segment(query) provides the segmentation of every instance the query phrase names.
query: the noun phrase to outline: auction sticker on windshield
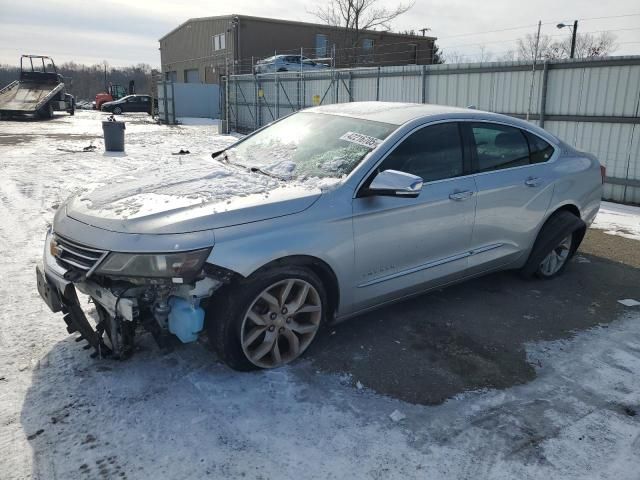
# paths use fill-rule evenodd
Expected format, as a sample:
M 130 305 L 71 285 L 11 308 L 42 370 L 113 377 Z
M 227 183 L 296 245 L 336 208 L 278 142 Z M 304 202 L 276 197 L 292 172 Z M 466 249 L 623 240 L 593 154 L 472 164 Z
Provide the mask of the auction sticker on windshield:
M 368 147 L 368 148 L 373 149 L 383 142 L 381 140 L 371 136 L 350 131 L 340 137 L 340 139 Z

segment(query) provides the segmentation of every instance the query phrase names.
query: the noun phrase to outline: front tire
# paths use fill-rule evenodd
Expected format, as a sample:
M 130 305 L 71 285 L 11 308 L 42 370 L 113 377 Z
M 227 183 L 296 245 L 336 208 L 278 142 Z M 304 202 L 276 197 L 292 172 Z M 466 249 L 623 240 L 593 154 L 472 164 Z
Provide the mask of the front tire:
M 113 114 L 120 115 L 122 112 L 122 108 L 120 107 L 115 107 L 113 110 Z
M 303 267 L 290 266 L 275 268 L 259 272 L 228 287 L 226 291 L 217 293 L 217 298 L 209 308 L 208 317 L 209 336 L 213 346 L 221 359 L 234 370 L 246 371 L 261 368 L 275 368 L 291 362 L 300 357 L 313 341 L 323 322 L 328 305 L 326 291 L 320 279 L 311 271 Z

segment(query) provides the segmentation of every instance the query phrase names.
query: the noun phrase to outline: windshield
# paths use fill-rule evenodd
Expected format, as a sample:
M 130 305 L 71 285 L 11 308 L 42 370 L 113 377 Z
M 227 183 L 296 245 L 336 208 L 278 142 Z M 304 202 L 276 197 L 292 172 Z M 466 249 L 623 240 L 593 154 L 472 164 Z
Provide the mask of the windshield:
M 302 112 L 290 116 L 252 135 L 226 152 L 229 161 L 250 168 L 255 168 L 285 178 L 303 178 L 307 177 L 340 178 L 350 173 L 368 153 L 378 146 L 398 126 L 390 124 L 348 117 L 318 113 Z

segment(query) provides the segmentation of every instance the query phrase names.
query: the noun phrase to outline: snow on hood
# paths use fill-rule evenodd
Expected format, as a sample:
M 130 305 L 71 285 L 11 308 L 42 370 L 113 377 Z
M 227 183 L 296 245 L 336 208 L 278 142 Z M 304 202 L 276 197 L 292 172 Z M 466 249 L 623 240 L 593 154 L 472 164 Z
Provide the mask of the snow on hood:
M 130 233 L 180 233 L 212 229 L 252 222 L 297 213 L 311 206 L 319 197 L 323 189 L 339 183 L 338 179 L 309 178 L 298 180 L 284 181 L 256 172 L 251 172 L 235 166 L 209 161 L 204 163 L 182 167 L 178 170 L 158 169 L 141 171 L 114 179 L 109 183 L 101 183 L 92 192 L 88 187 L 70 199 L 66 206 L 68 216 L 85 223 L 108 230 Z

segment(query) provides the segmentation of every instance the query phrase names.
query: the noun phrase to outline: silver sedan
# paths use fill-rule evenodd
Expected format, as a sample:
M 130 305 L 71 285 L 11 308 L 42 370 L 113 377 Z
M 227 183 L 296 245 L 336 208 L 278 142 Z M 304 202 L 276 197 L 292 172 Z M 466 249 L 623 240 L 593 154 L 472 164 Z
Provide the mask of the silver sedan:
M 417 294 L 497 270 L 516 269 L 527 277 L 553 278 L 565 268 L 599 209 L 604 170 L 594 156 L 578 151 L 535 125 L 509 117 L 475 110 L 431 105 L 366 102 L 318 107 L 295 113 L 251 134 L 202 164 L 179 171 L 155 171 L 136 179 L 71 197 L 58 211 L 46 240 L 43 265 L 37 269 L 38 289 L 52 311 L 63 311 L 68 332 L 78 332 L 100 354 L 124 358 L 132 352 L 136 333 L 146 328 L 162 346 L 176 338 L 190 343 L 205 332 L 222 359 L 234 369 L 274 368 L 300 357 L 323 326 Z M 76 289 L 93 298 L 99 320 L 95 327 L 80 309 Z

